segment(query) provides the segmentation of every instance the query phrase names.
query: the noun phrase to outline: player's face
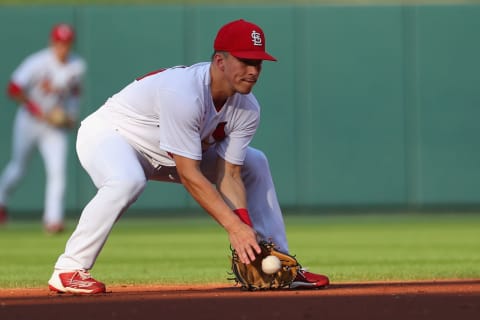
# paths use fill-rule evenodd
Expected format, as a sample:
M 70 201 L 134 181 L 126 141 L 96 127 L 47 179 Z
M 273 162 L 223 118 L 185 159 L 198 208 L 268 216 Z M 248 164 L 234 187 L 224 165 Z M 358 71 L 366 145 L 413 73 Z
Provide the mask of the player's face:
M 64 62 L 66 61 L 71 49 L 73 43 L 69 42 L 53 41 L 52 43 L 52 47 L 55 53 L 55 54 L 59 61 Z
M 228 54 L 225 59 L 225 76 L 231 88 L 235 92 L 246 94 L 250 93 L 253 87 L 258 80 L 262 67 L 262 60 L 240 59 Z

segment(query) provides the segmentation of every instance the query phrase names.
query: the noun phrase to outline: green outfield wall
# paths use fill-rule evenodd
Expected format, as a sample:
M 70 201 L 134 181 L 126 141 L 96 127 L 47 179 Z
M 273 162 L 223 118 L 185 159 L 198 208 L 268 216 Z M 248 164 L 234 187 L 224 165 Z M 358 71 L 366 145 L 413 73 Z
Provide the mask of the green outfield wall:
M 76 49 L 89 62 L 82 108 L 83 117 L 95 110 L 111 95 L 138 76 L 157 68 L 208 60 L 212 52 L 212 42 L 218 27 L 230 20 L 244 18 L 260 24 L 266 33 L 268 50 L 280 61 L 265 63 L 261 80 L 254 91 L 262 106 L 262 123 L 253 144 L 268 155 L 282 206 L 343 208 L 376 207 L 423 208 L 433 206 L 480 207 L 480 5 L 400 6 L 151 6 L 0 6 L 0 87 L 5 88 L 12 71 L 27 54 L 46 45 L 51 24 L 61 21 L 73 23 L 79 32 Z M 26 177 L 11 199 L 10 209 L 21 212 L 42 209 L 44 193 L 44 170 L 39 156 L 35 153 Z M 195 208 L 195 204 L 181 186 L 152 182 L 133 208 L 149 210 Z M 78 162 L 74 149 L 75 138 L 72 133 L 69 167 L 67 203 L 69 211 L 78 212 L 96 191 Z M 3 93 L 0 97 L 0 166 L 5 166 L 10 156 L 12 121 L 16 107 Z

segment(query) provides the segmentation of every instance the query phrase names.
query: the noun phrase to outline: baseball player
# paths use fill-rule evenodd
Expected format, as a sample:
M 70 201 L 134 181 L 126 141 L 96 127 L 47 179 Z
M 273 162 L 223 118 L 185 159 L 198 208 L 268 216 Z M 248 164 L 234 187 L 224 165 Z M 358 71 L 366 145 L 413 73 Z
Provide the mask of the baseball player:
M 191 195 L 228 233 L 230 243 L 244 263 L 250 263 L 260 251 L 257 238 L 270 239 L 284 251 L 288 251 L 284 224 L 266 157 L 262 152 L 249 146 L 259 123 L 260 109 L 258 102 L 251 92 L 260 75 L 263 60 L 277 60 L 265 51 L 264 33 L 260 27 L 244 20 L 236 20 L 225 25 L 219 30 L 214 42 L 214 52 L 210 62 L 199 63 L 188 67 L 181 66 L 155 71 L 137 79 L 107 100 L 103 106 L 82 121 L 77 140 L 77 152 L 82 165 L 91 177 L 98 191 L 84 209 L 75 230 L 68 241 L 64 252 L 57 260 L 53 273 L 48 283 L 51 291 L 88 294 L 105 292 L 105 285 L 91 277 L 89 271 L 93 266 L 115 222 L 143 191 L 148 180 L 182 183 Z M 298 288 L 315 288 L 327 286 L 329 281 L 326 276 L 310 273 L 303 270 L 291 286 Z
M 57 24 L 51 29 L 49 46 L 27 57 L 12 74 L 7 90 L 10 97 L 21 105 L 17 112 L 13 128 L 13 150 L 11 159 L 0 177 L 0 222 L 6 223 L 7 217 L 6 204 L 9 196 L 25 173 L 30 154 L 36 146 L 43 159 L 46 171 L 45 205 L 44 209 L 43 220 L 45 230 L 50 233 L 61 232 L 64 228 L 64 192 L 65 188 L 68 129 L 73 128 L 78 114 L 80 87 L 86 67 L 84 60 L 77 55 L 71 52 L 72 46 L 75 36 L 73 28 L 67 24 Z

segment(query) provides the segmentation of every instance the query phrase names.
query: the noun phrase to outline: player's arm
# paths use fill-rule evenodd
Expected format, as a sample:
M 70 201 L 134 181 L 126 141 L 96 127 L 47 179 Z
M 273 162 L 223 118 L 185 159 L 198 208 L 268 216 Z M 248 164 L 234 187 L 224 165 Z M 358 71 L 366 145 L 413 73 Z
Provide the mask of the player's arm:
M 25 93 L 22 87 L 16 83 L 10 80 L 7 90 L 8 95 L 15 101 L 19 103 L 19 104 L 23 104 L 31 114 L 38 118 L 42 118 L 43 115 L 41 109 L 35 102 L 30 100 Z
M 68 93 L 66 96 L 64 104 L 64 109 L 68 115 L 69 123 L 68 123 L 70 128 L 74 127 L 79 117 L 80 109 L 80 102 L 82 94 L 83 87 L 82 87 L 84 76 L 86 72 L 87 66 L 86 62 L 81 58 L 77 58 L 74 64 L 74 74 L 69 81 L 69 86 Z
M 246 193 L 241 174 L 241 165 L 235 165 L 226 161 L 222 158 L 218 156 L 217 165 L 217 178 L 216 185 L 218 190 L 224 199 L 231 208 L 246 208 L 247 202 L 246 197 Z
M 242 166 L 231 163 L 218 156 L 217 161 L 217 176 L 216 185 L 225 202 L 233 209 L 243 222 L 252 227 L 252 223 L 249 216 L 247 208 L 247 202 L 246 191 L 241 174 Z
M 61 108 L 63 109 L 65 115 L 64 119 L 64 127 L 71 129 L 75 127 L 78 118 L 80 102 L 81 91 L 81 87 L 79 83 L 75 83 L 70 89 L 69 93 L 65 99 L 64 104 Z
M 238 216 L 231 209 L 222 196 L 200 170 L 200 161 L 173 154 L 173 159 L 175 160 L 177 171 L 183 185 L 196 201 L 227 231 L 231 245 L 237 251 L 243 263 L 248 263 L 255 260 L 255 252 L 259 253 L 260 249 L 257 242 L 254 230 L 246 224 L 242 222 Z M 229 196 L 228 201 L 235 205 L 244 205 L 244 195 L 234 199 L 229 193 L 240 188 L 231 182 L 227 182 L 228 178 L 224 184 L 224 189 L 228 189 L 227 193 Z

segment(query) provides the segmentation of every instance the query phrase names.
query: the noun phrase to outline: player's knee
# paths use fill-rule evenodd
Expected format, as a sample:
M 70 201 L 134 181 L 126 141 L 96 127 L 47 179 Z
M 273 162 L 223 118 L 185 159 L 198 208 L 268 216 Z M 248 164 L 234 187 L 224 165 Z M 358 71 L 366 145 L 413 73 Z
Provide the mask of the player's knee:
M 146 185 L 146 179 L 132 177 L 124 178 L 119 178 L 113 179 L 108 183 L 112 189 L 114 189 L 119 198 L 119 202 L 122 199 L 126 199 L 130 200 L 132 199 L 136 199 L 139 195 L 144 189 Z
M 257 149 L 251 148 L 249 148 L 245 160 L 244 166 L 250 168 L 250 169 L 265 170 L 269 170 L 268 158 L 267 157 L 263 151 Z
M 19 180 L 24 177 L 26 169 L 26 167 L 25 163 L 21 162 L 10 162 L 7 166 L 5 170 L 5 174 L 10 177 L 10 179 L 15 181 Z
M 146 185 L 146 179 L 128 179 L 130 180 L 124 182 L 126 191 L 130 194 L 135 195 L 137 195 L 142 192 Z

